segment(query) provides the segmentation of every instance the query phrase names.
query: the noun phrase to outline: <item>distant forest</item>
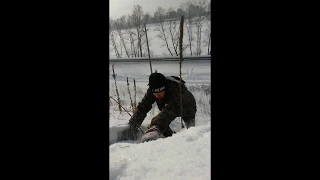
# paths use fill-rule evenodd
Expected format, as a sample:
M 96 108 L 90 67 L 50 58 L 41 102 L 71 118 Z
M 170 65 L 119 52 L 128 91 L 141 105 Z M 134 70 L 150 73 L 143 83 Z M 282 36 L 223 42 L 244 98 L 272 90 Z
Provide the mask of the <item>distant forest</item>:
M 182 3 L 176 10 L 172 8 L 165 9 L 160 7 L 158 7 L 156 12 L 152 15 L 148 13 L 144 13 L 143 11 L 143 7 L 139 5 L 135 5 L 133 8 L 132 14 L 124 15 L 118 19 L 114 19 L 110 18 L 109 21 L 116 22 L 123 22 L 122 28 L 126 29 L 125 24 L 129 22 L 133 24 L 138 15 L 142 22 L 146 24 L 157 23 L 161 22 L 163 20 L 175 19 L 180 20 L 181 16 L 184 15 L 185 19 L 189 19 L 204 16 L 211 18 L 211 1 L 206 0 L 192 1 L 191 0 L 186 3 Z

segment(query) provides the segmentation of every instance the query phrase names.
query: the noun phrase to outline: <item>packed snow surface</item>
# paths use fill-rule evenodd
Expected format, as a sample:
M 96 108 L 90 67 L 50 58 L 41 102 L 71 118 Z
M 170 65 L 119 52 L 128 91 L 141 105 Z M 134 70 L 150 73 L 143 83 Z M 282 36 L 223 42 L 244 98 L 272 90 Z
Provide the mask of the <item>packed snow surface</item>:
M 143 143 L 139 143 L 139 139 L 135 141 L 117 141 L 119 133 L 128 127 L 127 123 L 130 117 L 128 113 L 124 111 L 120 112 L 117 104 L 110 98 L 110 110 L 109 127 L 110 133 L 109 144 L 109 155 L 110 159 L 109 164 L 110 179 L 115 180 L 164 180 L 207 180 L 211 179 L 211 146 L 210 142 L 211 126 L 211 98 L 210 61 L 191 61 L 182 65 L 182 77 L 186 81 L 188 89 L 194 94 L 197 103 L 196 126 L 188 129 L 181 129 L 180 117 L 176 118 L 170 125 L 171 129 L 178 132 L 171 137 L 163 138 Z M 127 78 L 128 77 L 130 93 L 133 101 L 134 99 L 133 79 L 135 79 L 137 88 L 136 97 L 137 104 L 142 99 L 147 89 L 148 77 L 150 74 L 150 66 L 148 61 L 131 63 L 110 62 L 109 77 L 110 96 L 117 100 L 115 81 L 112 76 L 112 65 L 113 63 L 116 76 L 116 83 L 120 98 L 124 108 L 132 115 L 132 110 L 131 103 L 128 91 Z M 152 67 L 167 76 L 174 75 L 179 77 L 179 62 L 162 62 L 152 62 Z M 144 132 L 155 115 L 160 112 L 154 103 L 154 108 L 148 113 L 141 127 Z M 140 138 L 142 133 L 138 134 Z

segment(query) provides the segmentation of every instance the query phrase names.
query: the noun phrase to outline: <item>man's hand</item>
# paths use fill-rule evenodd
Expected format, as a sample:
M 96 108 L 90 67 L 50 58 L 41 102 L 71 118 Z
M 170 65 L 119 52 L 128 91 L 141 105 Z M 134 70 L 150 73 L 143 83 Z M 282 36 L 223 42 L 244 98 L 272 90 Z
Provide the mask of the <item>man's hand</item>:
M 137 128 L 135 128 L 129 124 L 129 128 L 123 131 L 120 139 L 123 140 L 137 140 Z
M 136 109 L 135 108 L 134 113 L 130 119 L 129 120 L 129 125 L 135 128 L 139 128 L 141 125 L 146 116 L 146 114 L 143 114 L 138 111 L 138 109 Z
M 139 109 L 135 109 L 134 112 L 134 113 L 129 120 L 129 128 L 122 132 L 121 140 L 135 140 L 137 139 L 137 135 L 138 129 L 141 125 L 143 121 L 146 116 L 146 114 L 142 114 L 137 110 Z

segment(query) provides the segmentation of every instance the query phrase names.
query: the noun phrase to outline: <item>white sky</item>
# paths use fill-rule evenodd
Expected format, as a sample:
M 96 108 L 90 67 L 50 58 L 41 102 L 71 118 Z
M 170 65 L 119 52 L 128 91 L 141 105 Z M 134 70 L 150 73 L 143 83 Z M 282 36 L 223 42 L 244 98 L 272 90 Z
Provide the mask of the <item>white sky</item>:
M 140 5 L 145 13 L 149 12 L 152 17 L 158 6 L 163 7 L 161 8 L 167 9 L 171 7 L 175 9 L 179 8 L 180 4 L 189 1 L 189 0 L 110 0 L 109 3 L 110 12 L 110 16 L 113 20 L 114 19 L 121 17 L 121 16 L 131 14 L 134 7 L 134 5 Z M 192 1 L 197 1 L 195 0 L 190 0 Z

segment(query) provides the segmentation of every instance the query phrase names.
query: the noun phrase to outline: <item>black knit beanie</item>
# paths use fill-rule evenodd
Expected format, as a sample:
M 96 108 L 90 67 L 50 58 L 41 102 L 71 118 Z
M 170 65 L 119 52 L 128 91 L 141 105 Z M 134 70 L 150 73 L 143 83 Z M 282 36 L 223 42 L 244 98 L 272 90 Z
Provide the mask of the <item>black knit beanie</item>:
M 164 75 L 160 73 L 152 73 L 149 77 L 149 84 L 148 84 L 153 93 L 157 93 L 162 91 L 165 90 L 167 83 L 167 81 Z

